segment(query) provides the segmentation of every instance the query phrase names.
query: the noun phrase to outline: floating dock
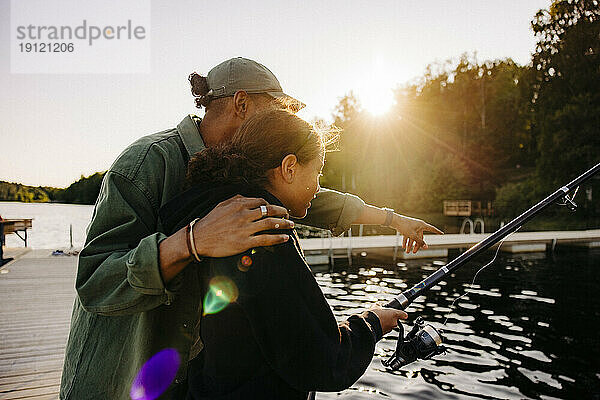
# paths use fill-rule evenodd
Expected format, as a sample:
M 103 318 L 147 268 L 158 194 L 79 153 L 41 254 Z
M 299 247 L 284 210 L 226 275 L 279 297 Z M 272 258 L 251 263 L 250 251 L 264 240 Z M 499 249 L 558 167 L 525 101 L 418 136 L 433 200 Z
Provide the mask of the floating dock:
M 425 240 L 428 245 L 428 250 L 420 250 L 417 254 L 405 253 L 401 247 L 403 236 L 397 235 L 363 236 L 353 237 L 349 236 L 302 239 L 300 241 L 306 256 L 310 264 L 329 264 L 333 259 L 346 258 L 351 263 L 352 257 L 376 257 L 390 260 L 403 259 L 448 257 L 448 249 L 466 249 L 491 235 L 492 234 L 460 234 L 426 235 Z M 569 231 L 518 232 L 510 235 L 503 241 L 500 251 L 513 253 L 530 252 L 542 252 L 560 246 L 574 246 L 590 248 L 600 247 L 600 229 L 595 230 Z

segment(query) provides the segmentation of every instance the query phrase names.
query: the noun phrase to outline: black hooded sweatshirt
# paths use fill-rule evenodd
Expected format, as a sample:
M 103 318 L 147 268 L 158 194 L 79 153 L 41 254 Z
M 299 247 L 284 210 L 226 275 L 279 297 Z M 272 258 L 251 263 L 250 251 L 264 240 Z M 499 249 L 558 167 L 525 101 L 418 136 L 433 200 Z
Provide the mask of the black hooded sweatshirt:
M 220 258 L 208 258 L 201 265 L 187 266 L 200 269 L 202 298 L 208 293 L 210 280 L 221 276 L 233 282 L 238 292 L 237 299 L 219 312 L 201 316 L 200 335 L 204 347 L 200 354 L 190 363 L 188 377 L 189 390 L 187 399 L 306 399 L 309 391 L 339 391 L 350 387 L 365 371 L 373 356 L 375 344 L 383 336 L 377 315 L 371 312 L 361 315 L 355 315 L 338 324 L 303 255 L 296 231 L 287 230 L 291 240 L 279 245 L 252 249 L 235 256 Z M 184 192 L 161 208 L 160 215 L 163 226 L 170 235 L 197 217 L 204 217 L 219 203 L 237 194 L 263 198 L 271 204 L 282 205 L 280 201 L 266 190 L 237 184 L 204 189 L 212 185 L 198 185 Z

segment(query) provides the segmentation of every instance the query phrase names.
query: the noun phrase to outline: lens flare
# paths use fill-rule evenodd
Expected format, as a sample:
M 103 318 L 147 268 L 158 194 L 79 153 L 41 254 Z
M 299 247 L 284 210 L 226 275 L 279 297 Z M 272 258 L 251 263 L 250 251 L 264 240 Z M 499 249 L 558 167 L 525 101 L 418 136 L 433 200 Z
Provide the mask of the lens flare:
M 249 256 L 246 255 L 241 258 L 241 262 L 243 265 L 248 267 L 251 266 L 252 262 L 252 260 L 250 256 Z
M 247 272 L 252 264 L 253 262 L 251 257 L 247 255 L 243 255 L 238 262 L 238 269 L 243 272 Z
M 142 367 L 135 378 L 131 387 L 130 396 L 132 400 L 152 400 L 158 398 L 169 386 L 175 377 L 177 373 L 180 363 L 180 357 L 176 349 L 172 348 L 167 348 L 160 351 L 150 358 Z
M 238 296 L 238 290 L 236 286 L 229 278 L 221 276 L 211 278 L 208 291 L 204 299 L 203 306 L 203 315 L 219 313 L 232 302 L 236 301 Z

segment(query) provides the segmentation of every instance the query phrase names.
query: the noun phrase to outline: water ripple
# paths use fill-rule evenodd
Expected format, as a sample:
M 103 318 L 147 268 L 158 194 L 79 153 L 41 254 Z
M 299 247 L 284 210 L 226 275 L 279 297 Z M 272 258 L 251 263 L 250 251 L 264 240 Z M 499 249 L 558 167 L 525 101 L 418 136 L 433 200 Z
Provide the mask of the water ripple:
M 476 267 L 454 272 L 451 278 L 438 282 L 426 296 L 420 296 L 408 307 L 409 319 L 405 326 L 410 329 L 415 318 L 420 315 L 435 327 L 442 330 L 448 351 L 432 360 L 417 361 L 398 371 L 389 371 L 380 363 L 394 353 L 398 332 L 393 332 L 377 344 L 374 358 L 366 372 L 351 389 L 338 393 L 319 393 L 316 399 L 462 399 L 587 398 L 592 393 L 600 397 L 600 343 L 594 326 L 600 325 L 600 299 L 594 294 L 600 279 L 600 269 L 592 267 L 600 264 L 600 251 L 556 256 L 552 258 L 500 255 L 494 265 L 482 272 L 475 285 L 469 286 Z M 376 301 L 389 300 L 446 262 L 437 260 L 431 261 L 408 260 L 392 266 L 350 267 L 340 271 L 317 274 L 317 278 L 339 321 L 366 308 Z M 547 280 L 543 270 L 552 270 L 552 280 Z M 589 293 L 583 302 L 579 292 Z M 451 306 L 453 301 L 468 292 Z M 574 312 L 578 317 L 569 318 Z

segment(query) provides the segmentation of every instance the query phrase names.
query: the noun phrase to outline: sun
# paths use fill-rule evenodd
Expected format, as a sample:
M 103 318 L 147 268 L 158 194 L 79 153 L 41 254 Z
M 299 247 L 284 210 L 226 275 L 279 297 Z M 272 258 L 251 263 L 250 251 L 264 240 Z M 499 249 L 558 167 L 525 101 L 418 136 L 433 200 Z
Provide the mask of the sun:
M 357 93 L 358 98 L 361 105 L 366 111 L 375 116 L 383 115 L 389 111 L 394 103 L 394 96 L 391 88 L 385 87 L 383 83 L 381 86 L 377 85 L 365 89 Z
M 399 78 L 403 77 L 403 71 L 397 67 L 393 67 L 386 62 L 384 55 L 379 54 L 373 58 L 369 64 L 362 66 L 362 71 L 359 75 L 363 77 L 356 88 L 356 94 L 363 109 L 372 114 L 377 116 L 387 113 L 394 103 L 394 96 L 393 89 L 397 86 Z

